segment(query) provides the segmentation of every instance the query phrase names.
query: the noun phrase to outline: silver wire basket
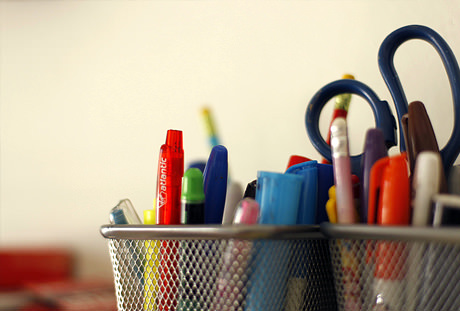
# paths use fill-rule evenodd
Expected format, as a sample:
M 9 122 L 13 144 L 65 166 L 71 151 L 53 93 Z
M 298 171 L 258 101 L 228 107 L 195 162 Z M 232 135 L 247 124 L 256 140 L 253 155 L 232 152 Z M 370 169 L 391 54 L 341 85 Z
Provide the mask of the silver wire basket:
M 452 228 L 389 227 L 361 225 L 333 225 L 325 223 L 321 225 L 321 230 L 330 240 L 330 255 L 333 268 L 337 298 L 337 305 L 339 310 L 363 310 L 446 311 L 460 310 L 460 230 Z
M 101 227 L 101 233 L 108 241 L 113 270 L 117 300 L 118 310 L 211 310 L 215 311 L 228 310 L 277 310 L 337 310 L 328 242 L 319 231 L 319 226 L 250 226 L 244 225 L 222 226 L 204 226 L 105 225 Z

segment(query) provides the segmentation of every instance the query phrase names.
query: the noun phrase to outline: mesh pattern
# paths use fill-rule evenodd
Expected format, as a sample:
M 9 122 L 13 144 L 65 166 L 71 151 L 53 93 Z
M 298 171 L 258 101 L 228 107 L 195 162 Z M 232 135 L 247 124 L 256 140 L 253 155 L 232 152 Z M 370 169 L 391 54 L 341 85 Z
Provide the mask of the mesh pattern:
M 183 311 L 202 310 L 224 311 L 251 310 L 297 310 L 337 310 L 336 300 L 328 244 L 326 239 L 278 240 L 153 240 L 131 240 L 109 239 L 109 247 L 113 268 L 118 307 L 119 310 L 179 310 Z
M 370 310 L 374 311 L 387 310 L 447 311 L 460 310 L 460 245 L 430 242 L 406 242 L 375 240 L 357 240 L 335 239 L 330 241 L 331 259 L 334 273 L 338 310 Z

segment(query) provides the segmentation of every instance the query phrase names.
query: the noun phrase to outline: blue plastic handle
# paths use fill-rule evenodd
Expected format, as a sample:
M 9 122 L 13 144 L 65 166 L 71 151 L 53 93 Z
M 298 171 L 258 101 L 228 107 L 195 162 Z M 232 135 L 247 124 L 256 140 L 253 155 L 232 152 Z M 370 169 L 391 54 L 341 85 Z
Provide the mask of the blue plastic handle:
M 399 126 L 401 130 L 401 117 L 408 112 L 408 103 L 394 66 L 393 58 L 398 47 L 403 43 L 412 39 L 421 39 L 431 44 L 436 50 L 441 58 L 448 77 L 452 93 L 454 112 L 454 125 L 451 137 L 441 152 L 444 168 L 447 171 L 453 164 L 460 152 L 460 108 L 460 70 L 456 59 L 452 51 L 444 39 L 437 33 L 433 30 L 425 26 L 415 25 L 409 25 L 396 30 L 386 37 L 379 50 L 378 61 L 381 74 L 392 96 L 398 116 Z M 405 145 L 403 137 L 403 133 L 400 129 L 400 147 L 401 151 L 405 151 Z
M 382 130 L 384 134 L 385 142 L 388 148 L 396 145 L 396 122 L 387 102 L 379 99 L 372 89 L 363 83 L 356 80 L 344 79 L 332 82 L 320 89 L 313 97 L 307 107 L 305 119 L 307 132 L 311 142 L 318 152 L 325 158 L 331 161 L 331 149 L 322 136 L 319 129 L 319 120 L 322 109 L 329 100 L 338 95 L 345 93 L 349 93 L 361 96 L 369 103 L 372 109 L 376 126 Z M 359 174 L 362 154 L 351 156 L 352 173 Z

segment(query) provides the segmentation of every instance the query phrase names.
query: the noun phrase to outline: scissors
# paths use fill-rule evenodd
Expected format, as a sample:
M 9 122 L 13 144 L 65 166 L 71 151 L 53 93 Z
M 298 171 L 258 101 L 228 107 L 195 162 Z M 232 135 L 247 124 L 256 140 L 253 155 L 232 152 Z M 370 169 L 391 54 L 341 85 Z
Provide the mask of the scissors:
M 425 26 L 417 25 L 409 25 L 396 30 L 386 37 L 380 47 L 378 54 L 378 62 L 381 74 L 392 96 L 396 109 L 400 131 L 399 136 L 401 153 L 406 150 L 401 121 L 403 116 L 408 113 L 408 103 L 399 78 L 394 66 L 394 55 L 398 47 L 408 40 L 415 39 L 420 39 L 429 43 L 435 48 L 441 58 L 448 77 L 452 94 L 454 110 L 454 124 L 451 136 L 444 148 L 440 152 L 445 172 L 450 169 L 460 152 L 460 70 L 456 59 L 452 51 L 446 42 L 437 32 Z M 349 93 L 361 96 L 369 103 L 372 109 L 376 126 L 383 131 L 386 146 L 389 148 L 397 145 L 396 130 L 396 123 L 387 101 L 381 100 L 372 89 L 363 83 L 356 80 L 343 79 L 329 83 L 318 91 L 312 98 L 307 107 L 305 119 L 307 132 L 311 142 L 318 152 L 325 158 L 331 161 L 331 148 L 322 137 L 319 128 L 319 119 L 321 111 L 327 102 L 332 98 L 343 93 Z M 359 173 L 362 154 L 351 156 L 352 173 Z

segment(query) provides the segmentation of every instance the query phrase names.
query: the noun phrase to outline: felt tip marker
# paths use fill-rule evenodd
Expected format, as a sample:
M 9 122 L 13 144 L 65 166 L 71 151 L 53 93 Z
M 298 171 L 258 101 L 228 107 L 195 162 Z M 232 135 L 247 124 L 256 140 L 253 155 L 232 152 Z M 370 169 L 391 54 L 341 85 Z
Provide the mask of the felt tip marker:
M 204 224 L 204 220 L 205 198 L 203 187 L 203 175 L 201 171 L 197 168 L 190 168 L 184 173 L 182 186 L 181 205 L 181 224 Z

